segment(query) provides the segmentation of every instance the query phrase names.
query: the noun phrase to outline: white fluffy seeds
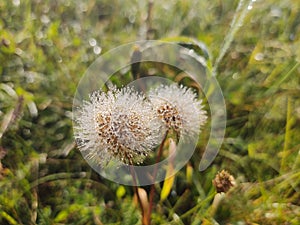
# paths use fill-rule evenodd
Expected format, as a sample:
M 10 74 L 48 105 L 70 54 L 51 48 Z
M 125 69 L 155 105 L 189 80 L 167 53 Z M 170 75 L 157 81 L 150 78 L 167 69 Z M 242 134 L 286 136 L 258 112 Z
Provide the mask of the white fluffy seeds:
M 99 91 L 92 93 L 89 100 L 83 103 L 75 120 L 75 135 L 78 146 L 80 150 L 85 156 L 99 165 L 104 167 L 112 158 L 116 161 L 131 165 L 141 163 L 144 159 L 156 146 L 160 144 L 166 131 L 172 129 L 181 136 L 198 135 L 200 131 L 200 127 L 204 124 L 207 118 L 206 113 L 202 108 L 201 103 L 196 97 L 192 90 L 182 86 L 173 85 L 167 86 L 162 85 L 154 89 L 149 92 L 148 98 L 130 88 L 126 88 L 118 89 L 114 87 L 110 89 L 107 93 Z

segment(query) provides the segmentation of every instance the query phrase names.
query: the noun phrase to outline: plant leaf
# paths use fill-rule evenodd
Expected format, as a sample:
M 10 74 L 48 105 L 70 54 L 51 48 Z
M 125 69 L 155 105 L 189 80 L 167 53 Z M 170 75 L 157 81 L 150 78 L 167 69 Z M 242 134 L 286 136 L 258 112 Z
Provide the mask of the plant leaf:
M 174 181 L 175 177 L 174 172 L 174 154 L 176 150 L 176 144 L 173 139 L 170 138 L 169 141 L 169 152 L 170 158 L 166 173 L 166 178 L 164 182 L 160 196 L 160 200 L 163 201 L 167 198 L 171 191 Z

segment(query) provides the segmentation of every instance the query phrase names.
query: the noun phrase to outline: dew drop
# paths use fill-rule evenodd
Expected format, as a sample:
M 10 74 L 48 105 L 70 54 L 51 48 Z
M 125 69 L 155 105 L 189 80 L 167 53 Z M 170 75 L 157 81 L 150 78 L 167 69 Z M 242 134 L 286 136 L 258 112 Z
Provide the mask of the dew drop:
M 13 0 L 13 5 L 17 7 L 20 5 L 20 0 Z
M 44 14 L 44 15 L 41 16 L 41 22 L 45 24 L 49 23 L 50 21 L 49 17 L 48 16 Z
M 289 35 L 289 39 L 292 41 L 296 40 L 295 39 L 295 35 L 296 34 L 292 33 Z
M 128 18 L 128 19 L 130 23 L 134 23 L 136 19 L 135 15 L 133 14 L 131 14 Z
M 98 46 L 94 46 L 93 50 L 96 55 L 100 54 L 102 49 L 100 49 L 102 48 Z
M 23 134 L 25 134 L 27 136 L 31 134 L 31 133 L 30 129 L 23 129 Z
M 236 51 L 235 51 L 231 53 L 231 58 L 234 59 L 238 59 L 239 57 L 239 53 Z
M 22 49 L 18 48 L 16 48 L 15 53 L 18 55 L 22 55 L 23 52 Z
M 234 73 L 232 76 L 232 78 L 236 80 L 237 79 L 239 78 L 239 74 L 238 73 Z
M 271 8 L 271 12 L 270 13 L 272 17 L 277 17 L 278 18 L 282 16 L 282 12 L 280 8 L 272 6 L 274 7 Z
M 97 45 L 97 41 L 93 38 L 90 38 L 89 41 L 90 46 L 94 47 L 95 46 Z
M 49 6 L 45 6 L 43 9 L 43 13 L 45 13 L 45 14 L 49 12 L 50 9 Z
M 255 60 L 260 61 L 264 59 L 264 54 L 262 53 L 257 53 L 254 57 Z
M 86 4 L 86 3 L 81 2 L 81 4 L 79 4 L 80 11 L 82 12 L 86 12 L 88 9 L 87 5 Z
M 44 38 L 44 35 L 42 31 L 37 31 L 35 35 L 37 39 L 41 39 Z
M 81 30 L 81 25 L 78 23 L 73 23 L 72 26 L 75 32 L 75 33 L 79 33 Z
M 70 5 L 70 1 L 69 0 L 65 0 L 67 1 L 64 1 L 64 5 L 67 7 L 71 6 Z
M 26 75 L 26 82 L 29 83 L 34 83 L 35 79 L 35 74 L 32 72 L 27 72 Z
M 31 14 L 31 18 L 32 20 L 36 20 L 37 18 L 36 14 L 32 13 Z

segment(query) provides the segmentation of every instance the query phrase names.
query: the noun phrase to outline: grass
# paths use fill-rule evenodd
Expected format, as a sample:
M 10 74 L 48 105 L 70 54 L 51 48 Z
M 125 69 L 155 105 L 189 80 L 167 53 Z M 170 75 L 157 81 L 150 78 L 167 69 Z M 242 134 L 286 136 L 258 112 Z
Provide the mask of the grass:
M 53 1 L 0 1 L 0 8 L 0 203 L 0 224 L 141 224 L 141 213 L 131 187 L 123 186 L 106 180 L 93 171 L 83 159 L 74 142 L 72 128 L 72 103 L 78 82 L 90 64 L 99 56 L 92 43 L 96 40 L 96 46 L 101 47 L 101 54 L 121 44 L 147 38 L 169 40 L 184 44 L 190 48 L 197 48 L 194 40 L 203 42 L 209 54 L 199 50 L 198 54 L 205 55 L 209 70 L 215 75 L 223 91 L 227 109 L 227 126 L 224 142 L 217 157 L 209 168 L 202 172 L 197 171 L 209 132 L 209 124 L 202 134 L 201 140 L 189 164 L 176 174 L 170 195 L 162 202 L 159 198 L 164 183 L 157 184 L 152 219 L 153 224 L 299 224 L 300 212 L 300 125 L 300 66 L 300 4 L 298 0 L 236 1 L 164 1 L 160 3 L 143 1 L 95 0 L 79 2 L 65 0 Z M 237 185 L 224 195 L 217 196 L 212 182 L 217 172 L 226 169 L 235 177 Z M 179 71 L 159 66 L 160 72 L 173 76 Z M 142 187 L 148 193 L 151 187 Z

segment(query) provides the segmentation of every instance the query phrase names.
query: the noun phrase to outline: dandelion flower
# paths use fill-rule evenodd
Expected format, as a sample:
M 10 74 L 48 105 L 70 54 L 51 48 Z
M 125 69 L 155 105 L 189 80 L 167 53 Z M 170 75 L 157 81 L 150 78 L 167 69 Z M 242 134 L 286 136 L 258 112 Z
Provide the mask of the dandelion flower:
M 155 146 L 159 144 L 161 140 L 160 129 L 161 123 L 157 118 L 150 104 L 146 101 L 144 96 L 129 88 L 117 89 L 114 87 L 106 93 L 98 91 L 93 93 L 90 97 L 90 101 L 85 101 L 79 111 L 79 115 L 76 120 L 75 133 L 76 138 L 79 148 L 84 154 L 88 158 L 95 161 L 101 166 L 106 164 L 113 159 L 117 162 L 121 162 L 128 164 L 141 163 L 145 157 Z
M 179 136 L 186 137 L 194 137 L 199 134 L 201 125 L 202 127 L 207 120 L 206 111 L 202 110 L 203 106 L 201 104 L 203 100 L 198 100 L 196 94 L 189 88 L 183 86 L 179 86 L 175 84 L 169 86 L 161 85 L 154 89 L 149 91 L 149 98 L 153 106 L 156 111 L 158 116 L 163 122 L 168 130 L 173 129 Z

